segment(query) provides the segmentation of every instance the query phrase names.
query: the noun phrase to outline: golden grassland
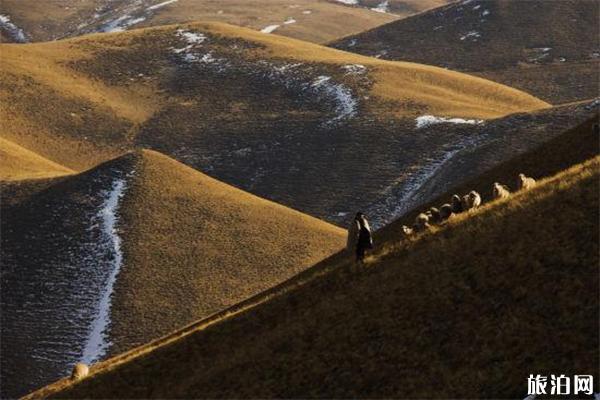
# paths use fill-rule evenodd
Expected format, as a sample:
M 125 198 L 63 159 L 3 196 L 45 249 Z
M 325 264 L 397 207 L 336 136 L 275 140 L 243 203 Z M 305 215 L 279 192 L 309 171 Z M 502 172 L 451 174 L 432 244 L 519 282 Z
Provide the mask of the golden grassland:
M 257 197 L 215 180 L 197 171 L 156 152 L 145 150 L 138 154 L 128 191 L 120 210 L 126 267 L 120 273 L 113 303 L 111 332 L 118 349 L 125 350 L 165 334 L 184 324 L 210 315 L 287 279 L 345 246 L 345 231 L 327 223 Z
M 74 62 L 87 60 L 93 63 L 98 54 L 106 50 L 129 51 L 135 40 L 150 35 L 164 35 L 165 39 L 173 37 L 175 30 L 181 26 L 167 26 L 112 34 L 99 34 L 55 42 L 23 45 L 1 44 L 2 62 L 0 66 L 0 117 L 4 122 L 3 137 L 50 160 L 75 170 L 81 171 L 133 148 L 139 125 L 151 123 L 153 117 L 166 107 L 184 102 L 176 93 L 165 92 L 159 85 L 172 73 L 167 70 L 151 71 L 159 80 L 136 81 L 117 85 L 72 67 Z M 391 111 L 395 118 L 413 118 L 424 111 L 432 114 L 478 118 L 494 118 L 517 112 L 523 112 L 550 107 L 547 103 L 520 91 L 479 78 L 439 68 L 410 63 L 384 61 L 352 54 L 281 36 L 264 34 L 253 30 L 219 23 L 193 23 L 184 27 L 254 44 L 260 48 L 249 49 L 246 54 L 247 61 L 266 59 L 287 59 L 309 64 L 345 65 L 358 63 L 368 66 L 373 84 L 370 90 L 367 106 L 384 102 L 396 102 L 399 106 Z M 114 71 L 122 75 L 143 66 L 144 59 L 133 60 L 130 71 Z M 170 53 L 166 50 L 165 54 L 156 57 L 168 58 Z M 373 105 L 371 112 L 380 112 Z
M 269 25 L 276 24 L 281 25 L 276 34 L 317 43 L 323 43 L 356 33 L 445 4 L 448 0 L 397 0 L 390 3 L 394 14 L 379 13 L 363 8 L 346 6 L 336 1 L 308 0 L 299 0 L 292 3 L 286 0 L 261 0 L 259 5 L 243 0 L 229 0 L 225 2 L 210 0 L 180 0 L 150 14 L 146 20 L 135 26 L 146 27 L 194 21 L 217 21 L 259 30 Z M 76 33 L 81 24 L 90 23 L 92 27 L 99 23 L 93 16 L 100 2 L 92 0 L 80 0 L 66 7 L 63 0 L 3 0 L 0 11 L 7 15 L 35 41 L 47 41 Z M 113 10 L 119 9 L 127 2 L 119 0 L 113 2 Z M 282 23 L 292 17 L 296 22 L 292 24 Z M 366 2 L 367 6 L 374 7 L 380 3 Z
M 377 249 L 368 259 L 362 273 L 348 273 L 349 260 L 340 253 L 284 284 L 216 316 L 200 322 L 150 344 L 94 366 L 90 377 L 74 384 L 64 380 L 35 392 L 27 398 L 55 397 L 59 398 L 272 397 L 516 397 L 524 394 L 526 377 L 533 370 L 542 373 L 560 370 L 568 374 L 594 370 L 599 357 L 589 350 L 599 341 L 595 322 L 598 311 L 598 299 L 587 294 L 598 292 L 598 207 L 600 156 L 542 181 L 532 190 L 518 193 L 505 200 L 487 203 L 480 209 L 458 216 L 445 225 L 411 240 L 400 241 L 396 234 L 380 236 Z
M 441 66 L 454 70 L 473 74 L 523 90 L 553 104 L 558 104 L 595 97 L 600 89 L 597 77 L 598 58 L 594 55 L 600 44 L 597 33 L 600 8 L 596 0 L 563 0 L 559 2 L 548 2 L 543 0 L 517 1 L 489 0 L 476 6 L 459 2 L 386 24 L 334 42 L 330 46 L 361 54 L 381 57 L 390 60 L 406 61 Z M 468 37 L 468 32 L 477 33 L 479 37 Z
M 74 173 L 71 169 L 64 167 L 22 147 L 0 137 L 0 181 L 13 181 L 27 179 L 49 178 Z

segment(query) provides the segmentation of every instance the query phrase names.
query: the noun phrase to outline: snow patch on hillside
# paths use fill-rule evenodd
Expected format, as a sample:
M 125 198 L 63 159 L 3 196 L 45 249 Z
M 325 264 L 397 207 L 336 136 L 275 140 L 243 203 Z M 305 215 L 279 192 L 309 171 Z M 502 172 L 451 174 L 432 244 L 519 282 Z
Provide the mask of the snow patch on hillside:
M 280 25 L 274 24 L 275 25 L 271 25 L 264 27 L 266 28 L 261 29 L 261 32 L 264 33 L 269 34 L 273 32 L 280 27 Z
M 433 125 L 445 123 L 452 124 L 465 124 L 476 125 L 481 124 L 485 121 L 482 120 L 470 119 L 455 118 L 439 117 L 431 115 L 425 115 L 416 118 L 416 128 L 419 129 Z
M 110 32 L 121 32 L 126 30 L 136 24 L 143 22 L 147 18 L 143 17 L 133 17 L 129 15 L 124 15 L 119 17 L 104 24 L 100 29 L 101 32 L 109 33 Z
M 107 330 L 110 323 L 111 298 L 116 280 L 123 263 L 122 242 L 118 232 L 118 212 L 121 199 L 124 195 L 126 188 L 126 180 L 119 178 L 114 181 L 111 189 L 107 192 L 102 208 L 98 214 L 99 223 L 101 227 L 102 234 L 97 262 L 97 268 L 103 268 L 109 271 L 96 308 L 96 313 L 89 332 L 83 351 L 81 362 L 88 364 L 95 362 L 105 355 L 111 343 L 108 338 Z
M 349 64 L 342 66 L 342 69 L 345 70 L 347 75 L 362 75 L 366 73 L 367 69 L 364 65 L 360 64 Z
M 480 33 L 476 31 L 469 31 L 469 32 L 465 34 L 460 37 L 460 40 L 463 41 L 467 39 L 471 39 L 473 41 L 477 41 L 477 39 L 481 37 L 481 33 Z
M 215 50 L 205 48 L 204 44 L 212 39 L 203 34 L 179 29 L 175 35 L 186 42 L 186 46 L 170 49 L 183 61 L 187 64 L 202 65 L 213 73 L 231 75 L 248 75 L 263 79 L 273 85 L 285 87 L 289 91 L 310 97 L 318 102 L 323 101 L 333 105 L 335 116 L 323 123 L 323 127 L 330 127 L 355 116 L 358 109 L 358 101 L 350 88 L 341 83 L 335 82 L 331 76 L 325 75 L 318 75 L 319 71 L 312 66 L 301 63 L 285 63 L 262 60 L 248 62 L 219 53 Z M 367 72 L 367 68 L 360 64 L 348 64 L 340 67 L 349 78 L 356 76 L 359 80 Z M 235 45 L 230 48 L 235 51 Z
M 359 1 L 357 0 L 337 0 L 338 2 L 349 5 L 358 5 L 359 3 Z
M 147 10 L 154 10 L 159 9 L 166 6 L 174 3 L 178 1 L 179 0 L 168 0 L 161 3 L 148 7 Z
M 26 43 L 29 41 L 25 32 L 11 21 L 9 16 L 7 15 L 0 14 L 0 29 L 5 30 L 13 40 L 18 43 Z
M 336 105 L 335 110 L 337 115 L 326 123 L 326 125 L 334 125 L 341 121 L 349 119 L 355 116 L 358 108 L 358 101 L 354 98 L 351 90 L 343 85 L 331 81 L 331 77 L 322 75 L 316 78 L 313 82 L 311 87 L 318 92 L 322 93 L 335 101 Z
M 384 0 L 375 7 L 371 8 L 371 10 L 382 13 L 388 13 L 389 11 L 389 0 Z

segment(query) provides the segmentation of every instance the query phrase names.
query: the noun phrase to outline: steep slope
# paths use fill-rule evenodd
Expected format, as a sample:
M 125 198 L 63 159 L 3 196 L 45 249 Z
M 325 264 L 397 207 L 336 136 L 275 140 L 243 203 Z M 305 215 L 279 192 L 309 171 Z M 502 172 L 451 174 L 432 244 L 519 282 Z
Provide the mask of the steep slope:
M 419 62 L 471 73 L 524 90 L 554 104 L 596 97 L 600 91 L 597 72 L 600 59 L 600 38 L 597 33 L 600 19 L 600 3 L 594 0 L 566 0 L 555 2 L 535 0 L 525 2 L 509 0 L 466 0 L 403 20 L 395 22 L 334 42 L 333 47 L 383 59 Z
M 85 37 L 46 44 L 4 45 L 0 79 L 0 95 L 8 106 L 0 112 L 8 122 L 4 137 L 72 169 L 85 168 L 130 148 L 153 148 L 239 188 L 333 222 L 344 223 L 350 214 L 379 200 L 381 193 L 403 181 L 407 173 L 420 167 L 422 160 L 438 156 L 448 144 L 461 147 L 468 135 L 462 130 L 442 130 L 443 124 L 423 128 L 417 119 L 427 115 L 464 118 L 471 128 L 483 130 L 487 126 L 478 120 L 497 118 L 508 114 L 548 108 L 547 104 L 522 92 L 475 77 L 423 65 L 388 62 L 346 53 L 308 43 L 221 24 L 210 23 L 173 26 Z
M 44 158 L 39 155 L 0 137 L 0 181 L 10 181 L 26 179 L 46 178 L 68 174 L 74 171 Z
M 189 327 L 149 346 L 95 366 L 90 377 L 75 384 L 63 380 L 28 397 L 87 398 L 238 398 L 251 397 L 272 398 L 320 397 L 335 398 L 525 398 L 527 378 L 532 370 L 543 375 L 563 370 L 566 375 L 595 373 L 599 354 L 589 351 L 599 340 L 596 320 L 599 310 L 597 297 L 588 294 L 598 292 L 598 243 L 600 156 L 547 179 L 530 191 L 518 193 L 507 200 L 491 203 L 471 213 L 461 215 L 443 227 L 412 241 L 400 241 L 394 236 L 383 238 L 378 250 L 369 258 L 363 274 L 345 274 L 345 262 L 339 257 L 314 268 L 280 288 L 246 302 L 224 314 Z
M 471 174 L 464 174 L 457 176 L 457 169 L 451 164 L 422 187 L 420 195 L 423 204 L 405 214 L 395 223 L 382 229 L 382 233 L 394 229 L 396 234 L 400 234 L 401 223 L 411 226 L 417 214 L 431 207 L 438 207 L 445 203 L 450 202 L 452 194 L 456 193 L 462 195 L 472 190 L 479 191 L 484 201 L 492 200 L 492 187 L 495 182 L 499 182 L 507 186 L 513 191 L 517 189 L 517 178 L 519 173 L 524 173 L 528 176 L 538 178 L 554 175 L 576 163 L 581 163 L 600 154 L 600 143 L 593 126 L 599 122 L 599 116 L 596 114 L 586 121 L 521 154 L 515 151 L 512 158 L 500 163 L 491 156 L 498 151 L 493 145 L 482 149 L 478 152 L 473 154 L 464 154 L 460 162 L 475 166 L 471 170 Z
M 5 33 L 8 41 L 48 41 L 95 32 L 109 32 L 144 27 L 203 20 L 218 21 L 260 30 L 271 25 L 277 34 L 320 43 L 326 42 L 381 25 L 403 16 L 412 15 L 437 5 L 446 4 L 446 0 L 430 0 L 425 4 L 420 4 L 421 0 L 399 0 L 394 8 L 399 15 L 387 14 L 359 8 L 350 8 L 341 3 L 315 0 L 300 0 L 292 2 L 284 0 L 262 0 L 250 3 L 242 0 L 230 0 L 226 2 L 211 0 L 82 0 L 66 3 L 61 0 L 3 0 L 0 4 L 0 13 L 22 32 L 21 37 L 0 21 L 0 31 Z
M 217 181 L 160 154 L 145 151 L 124 156 L 82 174 L 70 177 L 2 210 L 2 241 L 0 249 L 3 262 L 1 286 L 2 311 L 2 397 L 15 397 L 62 376 L 78 361 L 91 362 L 151 340 L 176 328 L 220 310 L 288 278 L 342 247 L 345 242 L 344 231 L 300 213 L 255 197 Z

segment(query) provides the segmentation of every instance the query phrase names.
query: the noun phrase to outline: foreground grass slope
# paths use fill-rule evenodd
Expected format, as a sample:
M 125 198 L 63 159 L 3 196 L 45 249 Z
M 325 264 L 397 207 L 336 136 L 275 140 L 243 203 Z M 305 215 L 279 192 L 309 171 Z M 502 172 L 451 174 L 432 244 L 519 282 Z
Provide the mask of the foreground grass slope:
M 339 228 L 231 187 L 155 152 L 143 151 L 122 156 L 83 173 L 56 180 L 2 207 L 0 253 L 3 262 L 1 288 L 2 397 L 14 398 L 63 376 L 82 358 L 116 354 L 165 334 L 181 326 L 221 310 L 287 279 L 344 246 L 346 233 Z M 92 328 L 106 320 L 97 320 L 103 309 L 101 299 L 106 295 L 110 297 L 104 343 L 108 344 L 104 351 L 96 351 Z M 115 286 L 106 286 L 108 275 L 116 269 Z
M 594 0 L 569 0 L 555 1 L 535 0 L 525 1 L 503 0 L 476 0 L 458 2 L 404 20 L 398 21 L 334 42 L 333 47 L 390 60 L 410 61 L 440 66 L 471 73 L 524 90 L 554 104 L 596 97 L 600 91 L 597 73 L 600 56 L 600 42 L 597 34 L 600 15 L 600 4 Z
M 427 152 L 438 152 L 450 142 L 462 140 L 461 132 L 417 129 L 415 119 L 425 114 L 478 119 L 498 118 L 512 113 L 544 109 L 550 105 L 521 91 L 475 77 L 425 65 L 377 60 L 288 38 L 218 23 L 197 23 L 90 36 L 44 44 L 2 45 L 3 62 L 0 68 L 0 98 L 7 106 L 0 109 L 0 117 L 7 121 L 3 137 L 78 172 L 133 148 L 152 148 L 246 191 L 332 221 L 371 203 L 385 190 L 419 163 Z
M 475 212 L 461 215 L 444 226 L 414 240 L 400 241 L 394 234 L 380 239 L 379 249 L 369 258 L 362 274 L 348 274 L 342 255 L 320 265 L 263 299 L 257 298 L 232 311 L 233 315 L 199 324 L 138 351 L 110 360 L 92 369 L 92 376 L 76 384 L 61 382 L 33 394 L 30 398 L 45 396 L 60 398 L 299 397 L 522 398 L 526 392 L 526 378 L 533 370 L 546 375 L 558 370 L 567 374 L 595 372 L 599 355 L 589 351 L 599 340 L 595 322 L 599 311 L 597 297 L 587 294 L 598 292 L 598 219 L 600 160 L 599 156 L 541 182 L 532 190 L 516 194 L 509 199 L 487 204 Z
M 33 152 L 29 151 L 18 145 L 7 140 L 0 138 L 0 181 L 11 181 L 27 179 L 37 179 L 54 177 L 72 173 L 73 171 L 56 163 L 46 159 Z

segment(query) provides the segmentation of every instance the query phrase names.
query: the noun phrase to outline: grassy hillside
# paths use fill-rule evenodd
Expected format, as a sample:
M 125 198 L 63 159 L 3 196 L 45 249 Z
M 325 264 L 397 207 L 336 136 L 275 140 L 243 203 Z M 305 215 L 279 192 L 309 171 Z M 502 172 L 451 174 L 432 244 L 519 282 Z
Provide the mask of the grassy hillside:
M 177 0 L 169 2 L 162 0 L 84 0 L 66 3 L 60 0 L 46 0 L 42 2 L 34 0 L 3 0 L 0 6 L 0 13 L 8 16 L 15 25 L 22 29 L 29 41 L 47 41 L 99 31 L 113 31 L 144 27 L 203 20 L 223 22 L 259 30 L 271 25 L 280 25 L 276 33 L 309 41 L 322 43 L 378 26 L 396 19 L 417 13 L 437 5 L 445 4 L 446 0 L 429 0 L 423 5 L 420 0 L 400 0 L 395 2 L 401 7 L 393 7 L 398 11 L 398 15 L 380 13 L 360 8 L 346 7 L 343 3 L 314 0 L 299 0 L 292 3 L 284 0 L 260 0 L 259 4 L 240 0 L 229 0 L 225 2 L 210 0 Z M 292 20 L 296 22 L 284 24 Z M 10 35 L 5 39 L 11 39 Z
M 64 375 L 74 363 L 90 354 L 115 354 L 151 340 L 176 328 L 220 310 L 291 277 L 344 246 L 345 234 L 343 230 L 295 211 L 261 199 L 219 182 L 158 153 L 144 151 L 123 156 L 84 173 L 66 178 L 2 209 L 2 241 L 0 249 L 3 262 L 2 277 L 2 397 L 16 397 Z M 91 329 L 104 321 L 96 319 L 103 307 L 100 301 L 106 292 L 110 300 L 104 342 L 109 344 L 104 351 L 96 352 L 96 337 Z M 111 290 L 108 285 L 109 273 L 116 269 L 118 278 Z
M 243 192 L 206 176 L 163 155 L 150 151 L 144 151 L 134 167 L 135 173 L 130 182 L 130 189 L 121 209 L 125 258 L 127 267 L 119 277 L 113 312 L 115 322 L 111 328 L 116 344 L 113 353 L 131 348 L 132 344 L 141 344 L 166 333 L 186 323 L 226 308 L 252 295 L 277 284 L 319 261 L 345 245 L 345 231 L 316 219 Z
M 349 7 L 364 8 L 369 9 L 373 11 L 391 13 L 395 15 L 406 16 L 420 13 L 426 10 L 442 6 L 454 1 L 456 0 L 386 0 L 356 0 L 352 1 L 338 0 L 326 0 L 332 3 L 344 4 Z
M 531 190 L 514 195 L 508 200 L 490 203 L 472 213 L 461 215 L 443 227 L 412 241 L 399 241 L 395 235 L 380 238 L 378 250 L 368 258 L 364 273 L 348 275 L 345 262 L 339 257 L 323 263 L 266 296 L 254 298 L 225 314 L 189 327 L 149 346 L 93 367 L 91 377 L 76 384 L 61 381 L 32 395 L 29 399 L 47 396 L 60 398 L 277 397 L 512 398 L 525 397 L 527 376 L 533 371 L 546 375 L 558 370 L 567 374 L 595 372 L 599 355 L 589 351 L 599 340 L 595 321 L 599 310 L 597 297 L 584 295 L 598 292 L 598 241 L 600 156 L 547 179 Z
M 473 172 L 477 175 L 473 178 L 465 179 L 455 176 L 457 173 L 453 168 L 449 168 L 431 181 L 423 188 L 425 192 L 431 187 L 441 187 L 445 189 L 443 195 L 437 196 L 402 216 L 396 223 L 385 227 L 379 234 L 386 235 L 391 234 L 398 235 L 402 224 L 411 225 L 417 215 L 430 207 L 439 207 L 443 204 L 450 202 L 452 194 L 456 193 L 462 196 L 472 190 L 477 190 L 481 195 L 484 202 L 492 199 L 492 187 L 495 182 L 499 182 L 509 187 L 512 191 L 516 191 L 518 174 L 523 173 L 536 179 L 554 175 L 576 163 L 581 163 L 596 156 L 600 155 L 600 146 L 597 135 L 593 129 L 593 125 L 598 123 L 600 117 L 596 114 L 582 123 L 525 152 L 500 163 L 484 159 L 479 160 L 477 169 Z M 472 156 L 467 155 L 462 161 L 469 162 L 467 158 Z M 458 182 L 454 185 L 448 185 L 447 182 Z
M 68 174 L 74 171 L 46 159 L 11 142 L 0 138 L 0 181 L 10 181 L 26 179 L 46 178 Z
M 524 90 L 555 104 L 596 97 L 600 89 L 597 76 L 600 42 L 597 34 L 600 15 L 600 4 L 593 0 L 567 0 L 556 2 L 537 0 L 524 2 L 508 0 L 475 1 L 456 3 L 336 41 L 332 45 L 337 48 L 390 60 L 410 61 L 440 66 L 471 73 Z
M 291 39 L 217 23 L 200 23 L 91 36 L 43 44 L 2 45 L 3 62 L 0 68 L 0 97 L 7 106 L 0 109 L 0 115 L 7 123 L 2 136 L 55 162 L 76 170 L 83 170 L 132 148 L 152 148 L 242 189 L 317 216 L 338 222 L 376 200 L 376 196 L 412 169 L 431 152 L 462 138 L 456 131 L 441 135 L 437 129 L 417 129 L 415 119 L 426 114 L 474 119 L 492 119 L 513 113 L 548 108 L 548 104 L 522 92 L 475 77 L 423 65 L 382 61 Z

